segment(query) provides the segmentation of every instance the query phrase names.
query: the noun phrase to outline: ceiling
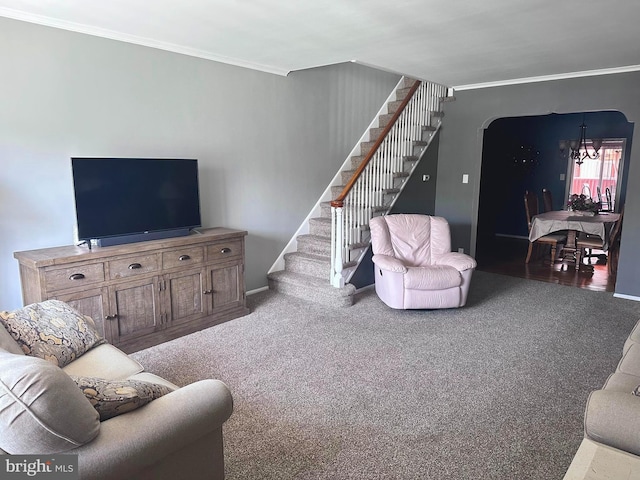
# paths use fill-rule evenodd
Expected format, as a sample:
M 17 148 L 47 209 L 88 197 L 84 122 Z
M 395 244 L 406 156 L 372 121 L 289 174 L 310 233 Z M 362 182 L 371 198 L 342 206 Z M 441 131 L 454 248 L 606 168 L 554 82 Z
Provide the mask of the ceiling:
M 0 0 L 1 16 L 148 46 L 282 75 L 293 71 L 351 61 L 461 89 L 594 74 L 640 70 L 640 2 L 633 0 L 532 0 L 526 1 L 500 0 L 191 0 Z

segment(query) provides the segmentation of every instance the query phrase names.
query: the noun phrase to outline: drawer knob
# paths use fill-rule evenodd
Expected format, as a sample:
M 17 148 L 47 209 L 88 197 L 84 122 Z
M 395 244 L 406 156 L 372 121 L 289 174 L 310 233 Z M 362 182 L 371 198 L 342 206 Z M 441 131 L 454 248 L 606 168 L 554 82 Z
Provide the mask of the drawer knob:
M 137 269 L 143 268 L 141 267 L 143 266 L 139 263 L 133 263 L 129 265 L 128 268 L 132 270 Z
M 213 293 L 213 290 L 206 290 L 202 292 L 204 293 L 202 294 L 209 295 Z
M 69 276 L 69 280 L 80 280 L 85 278 L 85 275 L 81 273 L 75 273 Z
M 189 260 L 192 258 L 188 255 L 182 255 L 180 256 L 179 256 L 178 260 L 181 261 Z
M 113 314 L 115 315 L 107 315 L 105 316 L 105 320 L 113 320 L 117 318 L 117 314 Z
M 227 247 L 225 247 L 221 249 L 220 253 L 225 254 L 230 253 L 231 251 L 231 249 Z

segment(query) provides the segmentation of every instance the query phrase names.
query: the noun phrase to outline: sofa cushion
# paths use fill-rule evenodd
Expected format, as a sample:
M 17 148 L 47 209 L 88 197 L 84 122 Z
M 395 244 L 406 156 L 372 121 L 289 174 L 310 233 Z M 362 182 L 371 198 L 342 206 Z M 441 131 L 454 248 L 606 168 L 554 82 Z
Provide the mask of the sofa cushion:
M 416 267 L 408 268 L 405 278 L 405 288 L 419 290 L 441 290 L 458 287 L 462 284 L 462 277 L 459 271 L 453 267 L 445 265 L 434 265 L 426 267 Z
M 11 353 L 18 354 L 25 354 L 20 347 L 13 338 L 4 327 L 0 325 L 0 348 Z
M 138 408 L 172 391 L 172 389 L 164 385 L 156 384 L 138 380 L 110 380 L 94 377 L 81 377 L 71 376 L 82 392 L 99 414 L 102 421 Z
M 0 312 L 0 321 L 27 355 L 38 357 L 51 362 L 60 367 L 65 366 L 87 351 L 95 346 L 105 342 L 98 332 L 93 321 L 90 317 L 84 316 L 62 301 L 56 300 L 49 300 L 32 304 L 11 312 Z
M 95 347 L 88 351 L 71 363 L 62 368 L 68 375 L 96 377 L 113 380 L 125 379 L 143 371 L 142 365 L 111 344 L 106 343 Z
M 10 454 L 35 454 L 63 452 L 80 446 L 90 441 L 98 435 L 100 426 L 98 414 L 72 380 L 58 367 L 42 359 L 0 351 L 0 448 Z

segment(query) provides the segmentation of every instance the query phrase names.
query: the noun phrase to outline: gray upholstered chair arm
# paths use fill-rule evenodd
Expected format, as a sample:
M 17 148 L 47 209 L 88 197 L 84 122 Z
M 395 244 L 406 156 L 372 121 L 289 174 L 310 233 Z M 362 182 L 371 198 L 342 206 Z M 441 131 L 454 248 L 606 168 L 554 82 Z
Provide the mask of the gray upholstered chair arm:
M 630 392 L 626 392 L 603 390 L 598 390 L 591 393 L 587 402 L 587 407 L 585 413 L 585 435 L 595 441 L 640 456 L 640 397 L 634 395 Z
M 384 270 L 401 273 L 407 273 L 407 267 L 399 260 L 397 258 L 382 254 L 375 254 L 372 258 L 373 263 L 380 268 Z
M 199 381 L 181 388 L 155 400 L 136 410 L 112 418 L 102 422 L 99 435 L 90 443 L 68 452 L 81 454 L 79 468 L 82 479 L 82 472 L 91 472 L 91 478 L 97 480 L 124 478 L 135 478 L 137 472 L 143 471 L 173 453 L 199 441 L 213 431 L 220 428 L 232 413 L 233 403 L 230 391 L 222 381 L 212 379 Z
M 477 265 L 475 259 L 470 256 L 463 253 L 457 252 L 451 252 L 440 255 L 434 258 L 434 265 L 446 265 L 451 266 L 455 268 L 460 272 L 471 269 L 475 268 Z

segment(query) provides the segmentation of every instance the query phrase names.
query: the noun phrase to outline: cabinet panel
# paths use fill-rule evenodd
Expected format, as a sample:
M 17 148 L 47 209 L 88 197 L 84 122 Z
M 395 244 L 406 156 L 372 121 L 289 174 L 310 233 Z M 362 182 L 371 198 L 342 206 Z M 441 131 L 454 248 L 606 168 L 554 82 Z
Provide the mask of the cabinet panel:
M 204 317 L 207 313 L 206 308 L 206 304 L 203 297 L 205 289 L 204 282 L 204 269 L 199 269 L 165 275 L 164 280 L 166 299 L 166 303 L 168 307 L 168 317 L 171 324 L 191 321 L 198 318 Z
M 85 290 L 78 292 L 56 295 L 49 298 L 60 300 L 65 302 L 83 314 L 92 318 L 100 334 L 110 342 L 112 338 L 110 330 L 110 325 L 105 323 L 105 312 L 108 311 L 107 292 L 107 288 L 94 288 L 96 289 Z
M 220 268 L 213 268 L 210 273 L 212 290 L 212 305 L 214 310 L 233 307 L 239 305 L 243 300 L 242 289 L 240 283 L 242 277 L 241 270 L 241 265 L 238 264 Z
M 157 277 L 143 281 L 124 284 L 109 287 L 110 309 L 110 316 L 116 317 L 110 320 L 111 330 L 115 341 L 120 342 L 151 333 L 160 328 L 160 316 Z

